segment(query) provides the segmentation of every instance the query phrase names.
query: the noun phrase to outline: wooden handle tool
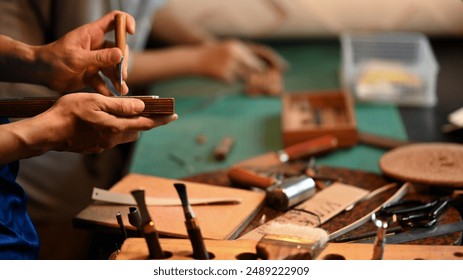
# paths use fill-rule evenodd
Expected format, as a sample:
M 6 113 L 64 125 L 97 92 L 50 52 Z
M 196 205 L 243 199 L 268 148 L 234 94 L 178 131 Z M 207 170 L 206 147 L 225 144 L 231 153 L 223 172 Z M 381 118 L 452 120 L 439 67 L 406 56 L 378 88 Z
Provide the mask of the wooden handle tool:
M 266 189 L 271 186 L 277 183 L 278 181 L 276 178 L 264 175 L 260 175 L 257 173 L 244 167 L 234 166 L 229 169 L 227 174 L 231 181 L 240 185 L 257 187 L 262 189 Z
M 186 189 L 186 185 L 182 183 L 174 183 L 174 186 L 181 200 L 185 218 L 185 223 L 187 230 L 188 235 L 193 249 L 193 257 L 196 259 L 205 260 L 210 258 L 208 251 L 206 249 L 199 225 L 192 208 L 189 202 Z
M 161 259 L 166 258 L 160 244 L 159 239 L 158 233 L 156 229 L 153 221 L 151 218 L 145 202 L 145 192 L 142 188 L 137 190 L 133 190 L 131 193 L 136 201 L 140 212 L 141 224 L 142 232 L 146 241 L 148 247 L 149 253 L 150 258 L 155 259 Z
M 121 13 L 115 15 L 115 24 L 116 22 L 115 35 L 116 45 L 121 51 L 123 56 L 121 62 L 117 64 L 119 79 L 119 92 L 121 96 L 122 94 L 122 84 L 123 80 L 122 71 L 122 66 L 123 64 L 126 45 L 126 15 Z
M 280 161 L 284 163 L 289 161 L 307 157 L 315 156 L 332 150 L 338 147 L 338 142 L 337 138 L 331 135 L 327 135 L 308 140 L 288 147 L 282 150 L 278 151 L 278 156 Z

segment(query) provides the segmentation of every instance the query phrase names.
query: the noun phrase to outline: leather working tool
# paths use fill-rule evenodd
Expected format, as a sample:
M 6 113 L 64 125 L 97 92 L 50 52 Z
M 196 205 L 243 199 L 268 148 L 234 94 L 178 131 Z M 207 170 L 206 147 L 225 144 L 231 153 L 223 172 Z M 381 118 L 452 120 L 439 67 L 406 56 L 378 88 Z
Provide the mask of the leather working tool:
M 113 192 L 103 189 L 97 188 L 93 188 L 92 198 L 93 200 L 112 203 L 116 204 L 131 205 L 137 205 L 137 203 L 133 196 L 126 194 Z M 229 204 L 234 204 L 241 203 L 242 199 L 238 197 L 230 197 L 226 197 L 208 198 L 196 198 L 190 199 L 190 204 L 195 205 L 206 205 Z M 182 205 L 180 200 L 176 198 L 162 198 L 146 197 L 145 200 L 146 205 L 153 206 L 180 206 Z
M 330 134 L 287 147 L 277 152 L 277 157 L 280 163 L 285 163 L 299 159 L 316 156 L 317 155 L 331 151 L 337 147 L 337 139 Z M 279 172 L 278 168 L 269 167 L 267 168 L 255 168 L 237 164 L 228 170 L 228 177 L 234 182 L 241 185 L 266 189 L 274 185 L 282 182 L 272 175 Z
M 343 235 L 359 227 L 364 224 L 370 220 L 372 215 L 383 207 L 399 201 L 408 193 L 410 186 L 409 182 L 402 185 L 402 186 L 399 190 L 386 201 L 381 205 L 371 212 L 354 222 L 334 232 L 330 233 L 330 241 L 334 240 Z
M 315 181 L 311 178 L 304 175 L 302 176 L 289 178 L 276 185 L 267 188 L 266 201 L 266 205 L 280 211 L 285 211 L 298 204 L 306 200 L 312 196 L 316 193 L 316 186 Z
M 193 249 L 193 257 L 196 259 L 205 260 L 210 258 L 208 253 L 205 247 L 204 240 L 202 236 L 200 228 L 192 208 L 188 200 L 186 188 L 185 184 L 181 183 L 174 183 L 174 186 L 177 191 L 182 202 L 182 205 L 185 218 L 185 223 L 187 230 L 188 235 Z
M 137 232 L 140 237 L 142 236 L 142 231 L 141 227 L 140 216 L 137 207 L 129 207 L 128 220 L 131 225 L 137 229 Z
M 139 211 L 140 211 L 141 225 L 142 232 L 147 244 L 150 258 L 155 259 L 164 259 L 165 255 L 160 245 L 158 233 L 148 211 L 145 201 L 145 190 L 141 189 L 131 191 L 133 196 L 137 203 Z
M 405 228 L 416 228 L 431 227 L 436 225 L 438 217 L 440 216 L 447 207 L 449 203 L 449 198 L 444 197 L 430 202 L 424 202 L 417 200 L 405 200 L 386 206 L 379 211 L 382 216 L 393 216 L 395 222 Z
M 122 53 L 122 57 L 121 62 L 117 64 L 117 68 L 119 77 L 119 95 L 122 96 L 122 86 L 123 78 L 122 67 L 124 59 L 126 44 L 126 15 L 120 13 L 115 15 L 115 20 L 116 24 L 115 33 L 116 46 L 120 49 Z
M 386 244 L 399 244 L 403 243 L 410 242 L 426 238 L 439 236 L 448 234 L 460 231 L 463 231 L 463 221 L 459 221 L 454 223 L 439 225 L 427 228 L 418 228 L 409 230 L 404 232 L 386 236 Z M 354 242 L 355 243 L 372 243 L 373 239 L 365 239 Z
M 372 220 L 379 228 L 382 220 L 386 225 L 384 230 L 378 229 L 378 235 L 376 238 L 375 245 L 378 241 L 379 237 L 383 239 L 382 243 L 386 243 L 394 244 L 407 242 L 429 237 L 437 236 L 462 230 L 463 224 L 458 223 L 436 226 L 437 220 L 446 208 L 449 202 L 448 198 L 444 197 L 430 202 L 423 202 L 415 200 L 406 200 L 393 203 L 382 208 L 372 215 Z M 402 232 L 398 233 L 396 232 L 386 237 L 386 229 L 392 225 L 398 224 L 402 227 Z M 356 243 L 370 243 L 372 238 L 364 240 L 360 240 Z M 439 229 L 433 229 L 437 227 Z
M 384 253 L 384 248 L 386 243 L 386 239 L 385 237 L 387 228 L 389 228 L 393 221 L 395 223 L 395 216 L 386 213 L 380 210 L 379 212 L 373 213 L 371 219 L 377 227 L 377 234 L 375 238 L 373 249 L 373 253 L 372 260 L 382 260 Z
M 120 228 L 121 233 L 123 237 L 123 242 L 127 237 L 127 232 L 123 222 L 123 220 L 120 212 L 119 211 L 116 215 L 117 222 Z

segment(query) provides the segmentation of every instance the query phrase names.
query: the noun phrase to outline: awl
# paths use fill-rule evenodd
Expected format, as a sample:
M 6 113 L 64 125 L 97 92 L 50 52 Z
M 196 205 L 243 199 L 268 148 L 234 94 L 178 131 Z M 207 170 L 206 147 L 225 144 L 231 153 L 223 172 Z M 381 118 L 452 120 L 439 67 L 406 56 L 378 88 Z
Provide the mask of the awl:
M 116 22 L 115 35 L 116 45 L 121 51 L 123 56 L 122 57 L 121 62 L 117 64 L 117 68 L 119 77 L 119 89 L 118 89 L 121 96 L 122 96 L 122 85 L 123 79 L 122 66 L 123 64 L 126 45 L 126 15 L 121 13 L 115 15 L 115 24 Z
M 339 145 L 336 137 L 329 135 L 324 135 L 326 136 L 319 137 L 287 147 L 279 151 L 266 154 L 240 163 L 230 168 L 228 172 L 228 177 L 234 182 L 242 185 L 258 187 L 265 189 L 277 183 L 279 181 L 272 176 L 265 175 L 254 171 L 253 169 L 263 170 L 268 169 L 272 169 L 272 166 L 303 158 L 315 156 L 334 150 Z M 265 162 L 265 167 L 259 164 Z
M 140 225 L 142 233 L 146 241 L 148 247 L 149 255 L 150 259 L 161 259 L 165 258 L 164 252 L 161 247 L 159 239 L 158 233 L 155 227 L 154 222 L 151 218 L 146 205 L 145 198 L 145 190 L 141 189 L 131 191 L 131 193 L 137 203 L 140 214 Z

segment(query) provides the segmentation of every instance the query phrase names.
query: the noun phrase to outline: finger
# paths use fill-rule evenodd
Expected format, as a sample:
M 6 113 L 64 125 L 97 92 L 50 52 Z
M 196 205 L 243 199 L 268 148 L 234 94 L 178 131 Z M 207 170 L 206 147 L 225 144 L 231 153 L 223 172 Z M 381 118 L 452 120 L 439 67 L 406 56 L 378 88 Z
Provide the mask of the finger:
M 105 98 L 101 100 L 100 107 L 101 110 L 108 113 L 116 116 L 125 117 L 132 117 L 140 115 L 144 109 L 145 105 L 143 101 L 135 98 Z
M 129 91 L 129 89 L 127 84 L 124 80 L 122 83 L 122 87 L 121 92 L 123 95 L 127 95 Z
M 172 115 L 155 117 L 151 118 L 146 117 L 126 118 L 119 118 L 114 121 L 114 126 L 118 127 L 119 131 L 132 131 L 130 132 L 139 131 L 144 131 L 148 130 L 165 125 L 169 123 L 178 119 L 178 115 L 174 114 Z
M 178 115 L 177 114 L 174 114 L 170 115 L 160 116 L 152 118 L 151 119 L 155 121 L 155 126 L 153 127 L 157 127 L 169 124 L 169 123 L 174 121 L 178 119 Z
M 118 71 L 115 66 L 111 68 L 107 69 L 101 72 L 111 81 L 111 83 L 118 92 L 119 93 L 120 92 L 124 95 L 128 93 L 129 91 L 128 85 L 127 84 L 123 78 L 122 83 L 120 86 L 120 82 L 118 74 Z
M 125 79 L 126 81 L 128 77 L 128 69 L 130 57 L 130 49 L 128 45 L 127 45 L 125 49 L 124 58 L 122 61 L 122 76 L 123 82 L 122 87 L 122 91 L 121 90 L 119 82 L 119 73 L 117 69 L 118 68 L 113 67 L 114 65 L 109 65 L 107 68 L 109 69 L 104 69 L 103 72 L 105 76 L 109 78 L 116 89 L 126 95 L 129 91 L 128 85 L 125 83 Z M 114 42 L 106 41 L 105 42 L 105 47 L 113 47 L 115 46 Z M 120 61 L 120 60 L 115 63 L 117 65 Z M 115 60 L 119 57 L 115 57 L 114 60 Z
M 125 143 L 132 142 L 136 140 L 140 137 L 140 131 L 138 130 L 125 130 L 115 135 L 108 135 L 106 143 L 105 142 L 103 147 L 102 145 L 102 148 L 112 148 L 117 145 Z
M 241 45 L 242 47 L 238 49 L 238 50 L 240 57 L 239 62 L 241 65 L 241 67 L 253 72 L 255 71 L 259 72 L 263 72 L 266 68 L 266 67 L 265 63 L 248 48 L 244 45 Z
M 128 76 L 128 68 L 130 57 L 130 52 L 128 44 L 125 49 L 124 58 L 122 65 L 123 75 L 123 79 L 126 80 Z
M 270 67 L 274 67 L 281 71 L 285 70 L 289 67 L 289 63 L 281 56 L 272 49 L 268 47 L 261 45 L 256 44 L 248 43 L 249 48 L 258 56 L 269 64 Z
M 141 135 L 140 131 L 136 130 L 138 131 L 126 131 L 121 134 L 118 138 L 118 143 L 114 143 L 115 145 L 132 142 L 136 141 L 140 136 Z
M 104 80 L 97 74 L 95 74 L 90 80 L 90 85 L 99 93 L 106 96 L 111 96 L 113 95 L 111 91 L 108 88 Z
M 87 55 L 82 55 L 80 61 L 84 67 L 93 67 L 101 69 L 102 68 L 113 67 L 122 60 L 122 53 L 119 49 L 115 48 L 110 48 L 108 49 L 103 49 L 90 51 Z M 87 54 L 87 52 L 83 53 Z

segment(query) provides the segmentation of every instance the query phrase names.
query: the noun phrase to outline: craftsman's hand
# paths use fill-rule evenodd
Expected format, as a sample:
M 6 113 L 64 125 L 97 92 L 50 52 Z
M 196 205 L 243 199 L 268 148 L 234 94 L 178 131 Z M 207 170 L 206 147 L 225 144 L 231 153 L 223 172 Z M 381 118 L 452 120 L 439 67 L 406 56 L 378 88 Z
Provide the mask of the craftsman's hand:
M 122 143 L 134 141 L 139 137 L 139 132 L 147 130 L 164 125 L 179 118 L 176 114 L 153 118 L 138 116 L 144 109 L 144 102 L 139 99 L 107 97 L 99 94 L 89 93 L 76 93 L 64 95 L 48 110 L 32 118 L 22 120 L 0 126 L 0 151 L 2 155 L 0 163 L 5 163 L 42 154 L 50 150 L 86 153 L 95 153 Z
M 82 26 L 68 33 L 60 39 L 52 43 L 39 48 L 38 55 L 40 60 L 44 65 L 43 79 L 46 86 L 59 91 L 66 91 L 79 90 L 89 86 L 94 88 L 100 93 L 108 96 L 112 94 L 98 74 L 100 70 L 112 81 L 117 90 L 118 86 L 119 88 L 116 64 L 120 62 L 123 55 L 119 49 L 114 47 L 114 43 L 105 42 L 105 34 L 115 28 L 114 16 L 121 11 L 113 11 L 96 21 Z M 127 32 L 134 35 L 135 29 L 135 21 L 133 17 L 127 14 Z M 129 48 L 126 46 L 125 57 L 123 64 L 123 79 L 127 79 L 127 65 L 129 54 Z M 129 91 L 125 81 L 122 86 L 122 93 L 126 94 Z
M 271 49 L 261 45 L 244 43 L 236 40 L 229 40 L 215 43 L 208 43 L 200 46 L 200 74 L 208 76 L 222 80 L 226 82 L 233 82 L 241 80 L 246 80 L 252 73 L 265 71 L 268 68 L 275 68 L 283 71 L 287 65 L 285 61 L 276 53 Z
M 48 119 L 57 121 L 54 130 L 52 139 L 58 144 L 54 150 L 60 150 L 89 153 L 100 152 L 107 148 L 123 143 L 135 141 L 139 136 L 140 131 L 148 130 L 168 123 L 177 119 L 177 115 L 173 115 L 154 118 L 150 118 L 139 116 L 144 108 L 144 102 L 138 99 L 126 98 L 114 98 L 93 94 L 80 93 L 67 95 L 59 99 L 55 105 L 48 111 L 44 113 Z

